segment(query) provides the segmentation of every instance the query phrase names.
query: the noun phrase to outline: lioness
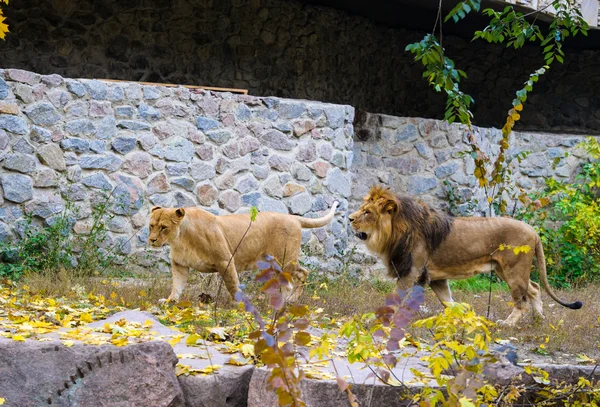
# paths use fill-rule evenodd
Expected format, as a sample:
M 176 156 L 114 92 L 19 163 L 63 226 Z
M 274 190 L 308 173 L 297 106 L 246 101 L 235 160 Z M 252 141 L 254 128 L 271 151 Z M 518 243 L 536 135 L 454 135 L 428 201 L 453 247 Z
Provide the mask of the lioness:
M 543 317 L 540 286 L 529 279 L 534 254 L 537 258 L 537 264 L 543 286 L 550 296 L 561 305 L 573 309 L 582 308 L 582 302 L 566 303 L 558 298 L 548 285 L 543 247 L 539 237 L 532 227 L 520 221 L 509 218 L 460 217 L 452 218 L 408 197 L 400 197 L 381 187 L 373 187 L 358 210 L 348 217 L 358 238 L 364 241 L 368 249 L 378 255 L 386 263 L 389 275 L 399 280 L 400 285 L 428 284 L 443 303 L 453 302 L 448 279 L 462 279 L 494 270 L 508 285 L 515 305 L 513 311 L 503 323 L 507 325 L 514 325 L 526 311 L 527 304 L 531 304 L 535 313 Z M 517 254 L 512 250 L 502 250 L 501 245 L 516 247 L 528 246 L 531 250 Z
M 232 298 L 239 289 L 238 271 L 250 269 L 267 254 L 284 263 L 283 270 L 291 273 L 294 281 L 295 290 L 289 289 L 288 298 L 292 301 L 296 300 L 301 293 L 302 287 L 308 273 L 298 262 L 302 228 L 317 228 L 326 225 L 333 219 L 338 202 L 335 202 L 327 215 L 320 218 L 314 219 L 272 212 L 260 212 L 249 229 L 250 214 L 216 216 L 200 208 L 184 208 L 172 209 L 156 207 L 152 208 L 149 223 L 150 231 L 148 241 L 151 246 L 159 247 L 169 243 L 170 249 L 172 280 L 172 289 L 167 301 L 177 301 L 186 284 L 190 267 L 204 273 L 220 273 Z M 247 235 L 242 238 L 248 228 Z M 235 252 L 234 260 L 230 260 Z

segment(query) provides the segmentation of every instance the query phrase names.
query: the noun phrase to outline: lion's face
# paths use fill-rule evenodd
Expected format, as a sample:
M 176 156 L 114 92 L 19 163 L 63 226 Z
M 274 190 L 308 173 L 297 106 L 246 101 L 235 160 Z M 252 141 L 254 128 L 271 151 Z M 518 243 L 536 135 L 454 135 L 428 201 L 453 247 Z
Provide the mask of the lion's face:
M 148 243 L 154 247 L 160 247 L 171 241 L 174 238 L 178 237 L 180 224 L 186 214 L 184 208 L 174 209 L 155 207 L 152 210 L 150 215 Z
M 371 189 L 371 192 L 365 197 L 364 202 L 358 210 L 350 215 L 349 219 L 357 237 L 366 242 L 367 246 L 373 246 L 373 249 L 377 251 L 381 245 L 381 239 L 388 236 L 392 228 L 393 217 L 398 206 L 395 197 L 388 191 L 377 187 Z

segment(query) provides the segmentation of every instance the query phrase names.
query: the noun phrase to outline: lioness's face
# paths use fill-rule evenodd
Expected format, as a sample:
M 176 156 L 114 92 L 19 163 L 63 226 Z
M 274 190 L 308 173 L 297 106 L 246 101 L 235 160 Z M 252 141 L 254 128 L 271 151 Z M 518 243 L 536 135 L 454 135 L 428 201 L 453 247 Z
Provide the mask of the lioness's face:
M 148 243 L 154 247 L 159 247 L 164 245 L 174 238 L 178 236 L 180 224 L 185 215 L 185 211 L 183 208 L 175 209 L 155 207 L 151 210 L 149 226 L 149 234 Z

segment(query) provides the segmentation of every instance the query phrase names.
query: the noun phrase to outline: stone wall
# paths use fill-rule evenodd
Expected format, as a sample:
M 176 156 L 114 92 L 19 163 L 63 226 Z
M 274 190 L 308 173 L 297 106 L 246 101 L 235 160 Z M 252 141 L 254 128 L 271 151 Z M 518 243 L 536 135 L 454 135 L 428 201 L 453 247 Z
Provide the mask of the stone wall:
M 442 118 L 445 106 L 444 96 L 431 90 L 422 78 L 422 68 L 404 48 L 408 43 L 420 40 L 426 32 L 417 32 L 375 24 L 370 20 L 335 9 L 315 6 L 294 0 L 134 0 L 130 1 L 102 0 L 61 1 L 19 0 L 3 6 L 11 32 L 5 41 L 0 41 L 3 68 L 21 68 L 45 74 L 57 73 L 66 77 L 101 78 L 245 88 L 255 95 L 274 96 L 348 104 L 362 110 L 402 116 Z M 599 51 L 566 49 L 565 64 L 557 64 L 537 83 L 517 128 L 530 130 L 600 132 Z M 501 127 L 516 91 L 533 71 L 544 64 L 539 48 L 529 46 L 517 51 L 477 41 L 444 35 L 444 45 L 448 54 L 469 76 L 460 86 L 476 100 L 473 109 L 477 126 Z
M 0 240 L 22 235 L 26 213 L 48 224 L 65 210 L 67 201 L 75 218 L 74 230 L 79 233 L 89 231 L 91 207 L 103 190 L 110 194 L 110 212 L 115 216 L 108 224 L 110 238 L 105 246 L 116 247 L 121 254 L 133 254 L 140 265 L 155 266 L 157 252 L 145 253 L 149 209 L 154 205 L 169 207 L 201 206 L 216 214 L 243 213 L 256 204 L 259 209 L 316 217 L 325 214 L 335 199 L 340 201 L 343 214 L 350 196 L 354 111 L 352 107 L 286 99 L 252 97 L 177 87 L 144 86 L 134 83 L 117 84 L 93 80 L 64 79 L 57 75 L 41 75 L 27 71 L 9 69 L 0 71 Z M 347 242 L 346 218 L 339 215 L 329 227 L 304 231 L 303 239 L 315 253 L 326 253 L 328 260 L 320 262 L 323 268 L 336 269 Z M 164 250 L 159 257 L 166 260 Z
M 379 184 L 388 186 L 395 191 L 415 195 L 434 206 L 448 208 L 448 188 L 452 187 L 457 194 L 458 212 L 464 215 L 480 214 L 488 208 L 484 192 L 473 175 L 474 163 L 469 154 L 463 154 L 471 150 L 465 142 L 467 133 L 465 126 L 429 119 L 398 117 L 360 112 L 357 116 L 353 170 L 354 178 L 351 203 L 351 208 L 359 205 L 359 199 L 365 195 L 370 185 Z M 584 152 L 574 148 L 585 136 L 528 132 L 515 132 L 511 135 L 510 146 L 507 156 L 510 160 L 516 153 L 524 151 L 531 153 L 521 163 L 512 159 L 513 179 L 517 187 L 529 193 L 532 189 L 543 188 L 546 178 L 553 177 L 562 180 L 572 180 L 578 171 L 579 164 L 584 160 Z M 474 132 L 477 144 L 493 160 L 498 155 L 498 141 L 502 138 L 501 130 L 475 127 Z

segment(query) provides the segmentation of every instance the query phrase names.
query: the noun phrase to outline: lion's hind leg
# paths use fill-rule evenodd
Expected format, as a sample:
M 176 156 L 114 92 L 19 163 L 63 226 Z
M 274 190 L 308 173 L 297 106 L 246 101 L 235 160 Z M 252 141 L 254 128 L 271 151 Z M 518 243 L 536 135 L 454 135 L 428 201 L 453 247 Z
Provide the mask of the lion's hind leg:
M 541 290 L 539 284 L 529 280 L 529 282 L 527 293 L 528 298 L 531 302 L 532 308 L 535 314 L 539 317 L 543 319 L 544 318 L 543 311 L 541 296 Z
M 509 287 L 514 306 L 513 310 L 507 319 L 503 321 L 499 321 L 500 325 L 514 326 L 525 314 L 528 308 L 529 280 L 523 281 L 519 279 L 510 279 L 511 274 L 505 272 L 505 280 Z

